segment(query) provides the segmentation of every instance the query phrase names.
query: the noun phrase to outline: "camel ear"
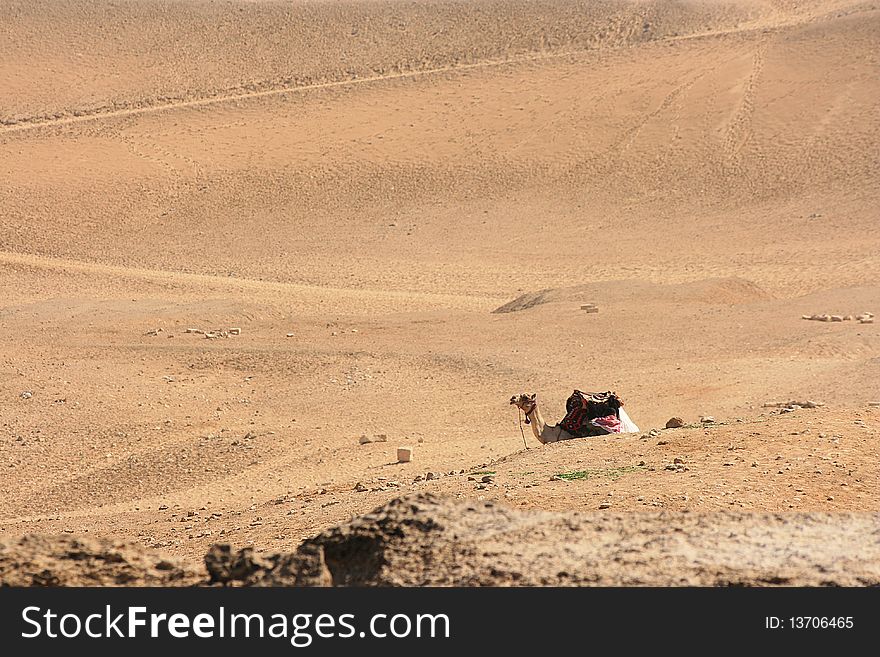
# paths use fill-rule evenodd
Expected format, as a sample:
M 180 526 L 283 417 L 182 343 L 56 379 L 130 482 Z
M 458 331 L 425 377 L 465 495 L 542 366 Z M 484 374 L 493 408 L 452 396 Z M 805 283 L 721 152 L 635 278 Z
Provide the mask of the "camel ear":
M 528 396 L 531 401 L 535 401 L 538 394 L 534 393 Z

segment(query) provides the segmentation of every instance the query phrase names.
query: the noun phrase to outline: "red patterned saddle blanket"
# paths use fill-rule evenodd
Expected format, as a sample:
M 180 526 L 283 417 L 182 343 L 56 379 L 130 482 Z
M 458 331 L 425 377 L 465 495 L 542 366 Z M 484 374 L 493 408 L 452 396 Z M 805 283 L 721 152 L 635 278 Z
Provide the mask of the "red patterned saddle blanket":
M 611 391 L 596 393 L 585 393 L 576 389 L 566 402 L 566 415 L 559 424 L 565 431 L 576 437 L 603 435 L 611 433 L 619 433 L 621 429 L 619 414 L 619 409 L 623 404 L 619 397 Z

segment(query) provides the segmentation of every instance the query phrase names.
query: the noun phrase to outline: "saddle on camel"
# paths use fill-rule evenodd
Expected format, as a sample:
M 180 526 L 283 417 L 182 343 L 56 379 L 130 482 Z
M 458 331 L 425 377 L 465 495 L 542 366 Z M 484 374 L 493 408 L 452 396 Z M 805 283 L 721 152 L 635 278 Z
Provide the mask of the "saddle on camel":
M 540 442 L 545 443 L 583 437 L 605 435 L 613 433 L 630 433 L 640 431 L 622 408 L 624 402 L 613 392 L 585 393 L 575 389 L 566 402 L 566 416 L 556 425 L 551 426 L 546 424 L 538 407 L 536 394 L 522 394 L 511 398 L 510 403 L 518 407 L 525 414 L 525 422 L 531 425 L 534 434 Z

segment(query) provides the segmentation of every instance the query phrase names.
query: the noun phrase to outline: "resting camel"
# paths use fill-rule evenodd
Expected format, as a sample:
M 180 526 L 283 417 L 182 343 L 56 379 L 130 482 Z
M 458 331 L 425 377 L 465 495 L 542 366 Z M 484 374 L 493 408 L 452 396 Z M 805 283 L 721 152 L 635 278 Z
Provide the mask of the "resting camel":
M 530 425 L 537 440 L 543 444 L 551 443 L 581 437 L 573 435 L 558 425 L 548 425 L 541 414 L 537 401 L 537 394 L 523 394 L 511 397 L 510 404 L 518 407 L 524 414 L 526 418 L 526 423 Z M 622 408 L 618 408 L 617 413 L 620 419 L 620 427 L 616 430 L 623 433 L 632 432 L 638 432 L 639 428 L 633 423 Z
M 530 395 L 525 393 L 518 396 L 513 396 L 509 403 L 516 406 L 523 412 L 526 417 L 526 423 L 530 425 L 537 440 L 543 444 L 576 438 L 557 425 L 550 426 L 546 424 L 541 414 L 538 406 L 536 393 Z

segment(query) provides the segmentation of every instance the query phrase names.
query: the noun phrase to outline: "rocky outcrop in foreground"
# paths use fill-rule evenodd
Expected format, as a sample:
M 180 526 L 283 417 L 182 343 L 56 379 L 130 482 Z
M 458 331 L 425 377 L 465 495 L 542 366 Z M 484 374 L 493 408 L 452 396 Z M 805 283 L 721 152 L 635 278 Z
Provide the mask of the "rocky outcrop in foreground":
M 186 564 L 180 559 L 166 556 L 133 543 L 64 534 L 59 536 L 29 535 L 12 542 L 0 542 L 0 586 L 179 586 L 196 584 L 205 578 L 202 571 Z
M 0 583 L 16 585 L 62 585 L 85 584 L 163 585 L 212 584 L 287 586 L 337 586 L 680 585 L 714 586 L 741 585 L 863 586 L 880 584 L 880 514 L 812 513 L 771 514 L 735 513 L 566 514 L 516 510 L 487 502 L 457 501 L 425 494 L 399 499 L 306 541 L 292 554 L 257 555 L 250 549 L 235 551 L 228 545 L 214 545 L 205 557 L 206 573 L 198 573 L 143 549 L 90 539 L 28 537 L 14 544 L 0 544 Z

